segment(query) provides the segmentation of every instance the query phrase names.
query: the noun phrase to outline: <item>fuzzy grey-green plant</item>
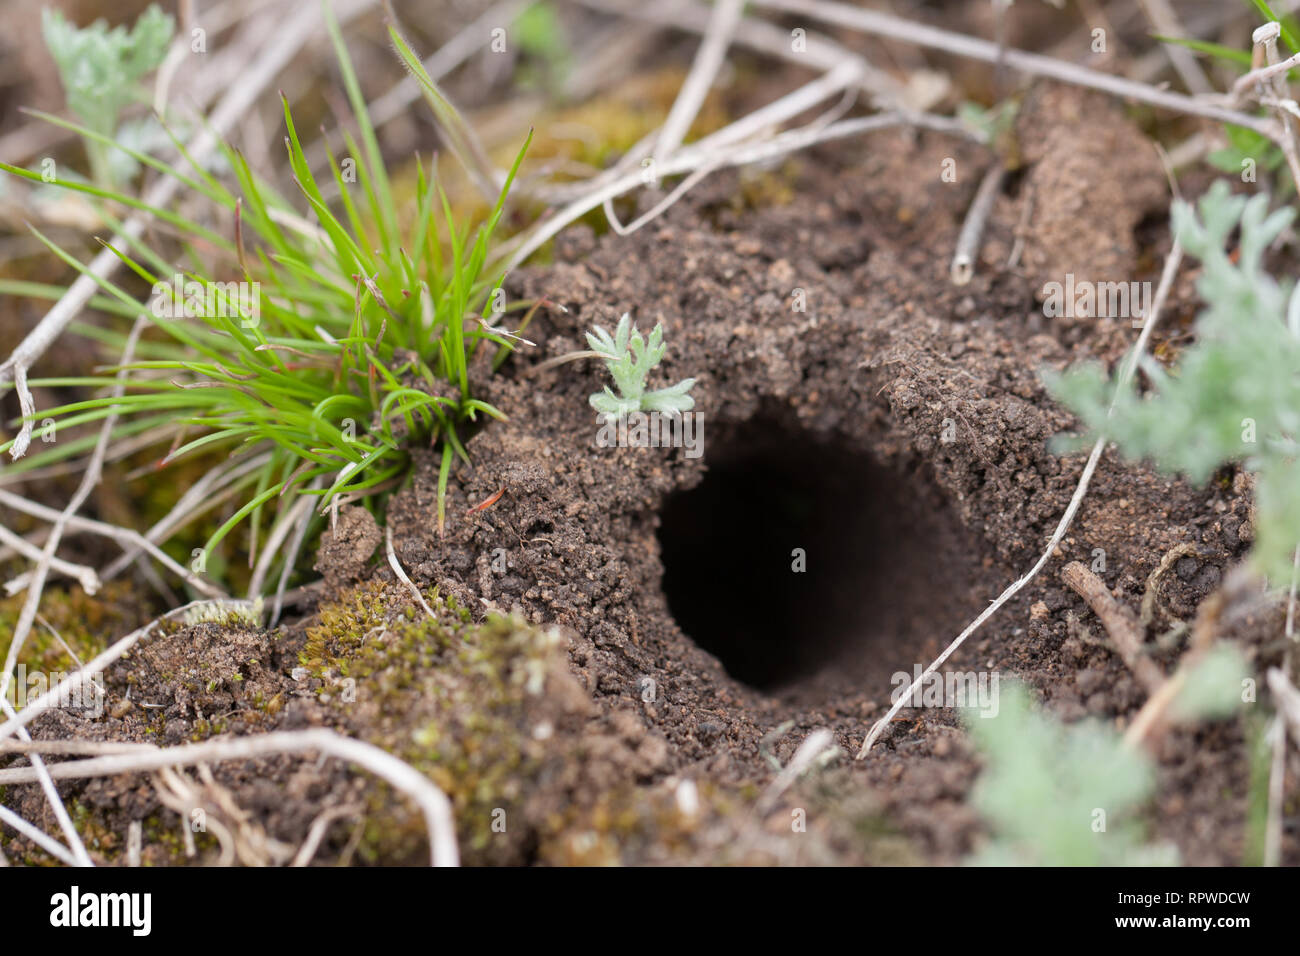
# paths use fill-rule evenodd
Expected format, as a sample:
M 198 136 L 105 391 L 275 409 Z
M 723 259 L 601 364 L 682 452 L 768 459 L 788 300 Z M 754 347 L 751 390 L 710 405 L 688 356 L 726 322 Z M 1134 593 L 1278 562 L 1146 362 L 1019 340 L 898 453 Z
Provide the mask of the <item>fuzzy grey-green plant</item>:
M 1215 644 L 1196 664 L 1187 669 L 1183 683 L 1170 707 L 1169 715 L 1173 720 L 1187 723 L 1225 718 L 1236 712 L 1242 704 L 1243 681 L 1248 673 L 1247 663 L 1240 650 L 1231 644 L 1219 642 Z
M 1154 771 L 1148 759 L 1138 751 L 1124 747 L 1116 732 L 1092 720 L 1065 727 L 1034 709 L 1027 689 L 1013 683 L 1001 687 L 998 716 L 984 719 L 975 709 L 967 713 L 967 724 L 985 759 L 985 768 L 972 793 L 973 804 L 989 824 L 993 838 L 967 862 L 977 865 L 1176 865 L 1178 851 L 1169 845 L 1147 845 L 1135 813 L 1154 790 Z
M 619 391 L 617 395 L 607 386 L 600 392 L 590 396 L 590 403 L 603 417 L 620 418 L 634 412 L 657 412 L 676 416 L 694 407 L 694 398 L 688 394 L 696 380 L 690 377 L 670 387 L 646 392 L 646 381 L 650 371 L 660 363 L 666 350 L 661 323 L 657 324 L 646 340 L 625 313 L 621 318 L 612 337 L 602 326 L 596 326 L 586 336 L 591 349 L 603 359 Z
M 1268 196 L 1234 197 L 1225 182 L 1216 182 L 1194 209 L 1187 203 L 1175 202 L 1172 223 L 1185 249 L 1203 262 L 1197 288 L 1206 305 L 1195 320 L 1196 342 L 1180 354 L 1176 369 L 1168 371 L 1151 356 L 1142 356 L 1140 366 L 1150 382 L 1150 394 L 1143 396 L 1132 385 L 1120 391 L 1102 368 L 1092 363 L 1043 377 L 1050 391 L 1082 420 L 1092 438 L 1103 433 L 1130 459 L 1151 459 L 1161 471 L 1182 474 L 1201 484 L 1221 465 L 1237 461 L 1256 475 L 1257 535 L 1251 558 L 1258 570 L 1277 583 L 1290 580 L 1294 549 L 1300 541 L 1300 468 L 1297 464 L 1300 434 L 1300 296 L 1274 279 L 1263 267 L 1263 254 L 1290 222 L 1294 212 L 1288 208 L 1268 213 Z M 1239 227 L 1241 236 L 1235 261 L 1226 250 L 1227 241 Z
M 989 718 L 976 708 L 967 709 L 966 723 L 985 760 L 985 769 L 972 794 L 972 802 L 991 827 L 992 838 L 969 862 L 979 865 L 1176 865 L 1179 857 L 1173 846 L 1145 843 L 1137 813 L 1155 788 L 1154 768 L 1143 751 L 1126 745 L 1112 728 L 1091 720 L 1064 726 L 1036 709 L 1025 687 L 1011 681 L 999 689 L 997 716 Z M 1218 643 L 1188 670 L 1168 713 L 1173 720 L 1187 724 L 1229 717 L 1240 708 L 1243 679 L 1248 672 L 1244 655 L 1232 644 Z
M 57 11 L 47 8 L 42 10 L 43 37 L 58 70 L 69 108 L 85 126 L 111 139 L 116 132 L 119 113 L 140 95 L 140 81 L 160 65 L 165 57 L 174 29 L 174 19 L 152 4 L 139 18 L 130 32 L 123 25 L 110 29 L 102 19 L 84 28 L 78 28 Z M 87 148 L 96 182 L 105 187 L 113 182 L 104 147 L 97 142 L 87 142 Z

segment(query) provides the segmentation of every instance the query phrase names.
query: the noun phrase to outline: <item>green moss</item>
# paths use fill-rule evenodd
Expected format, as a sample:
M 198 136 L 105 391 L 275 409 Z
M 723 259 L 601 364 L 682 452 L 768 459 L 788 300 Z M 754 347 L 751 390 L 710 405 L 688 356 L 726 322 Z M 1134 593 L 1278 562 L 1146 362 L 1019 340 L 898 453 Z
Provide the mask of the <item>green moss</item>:
M 626 785 L 596 795 L 593 807 L 570 806 L 550 815 L 543 826 L 538 851 L 539 862 L 556 866 L 617 866 L 630 859 L 680 863 L 707 862 L 700 856 L 706 843 L 704 833 L 720 819 L 742 819 L 747 805 L 738 800 L 734 791 L 705 780 L 697 784 L 699 811 L 689 816 L 683 813 L 672 793 L 663 788 L 655 789 Z M 736 858 L 725 862 L 747 862 L 743 849 Z M 709 862 L 719 862 L 712 851 L 704 854 Z
M 437 618 L 408 614 L 409 597 L 399 590 L 391 594 L 374 582 L 323 608 L 299 658 L 303 666 L 327 685 L 338 674 L 356 679 L 355 701 L 329 692 L 329 700 L 356 732 L 411 764 L 447 793 L 455 808 L 463 854 L 469 862 L 520 862 L 523 853 L 518 809 L 540 765 L 544 749 L 532 736 L 549 676 L 563 666 L 559 634 L 512 617 L 493 616 L 474 624 L 467 609 L 435 592 L 428 598 Z M 363 860 L 391 862 L 416 859 L 423 852 L 424 822 L 381 786 L 376 792 L 358 853 Z M 504 815 L 506 839 L 498 832 Z
M 188 857 L 185 848 L 186 843 L 181 828 L 190 826 L 189 821 L 180 819 L 175 812 L 165 809 L 159 809 L 142 820 L 142 849 L 141 862 L 143 866 L 184 866 L 206 861 L 211 862 L 220 848 L 219 840 L 211 833 L 202 831 L 192 833 L 196 856 Z
M 112 638 L 141 625 L 147 613 L 133 587 L 126 581 L 109 581 L 92 597 L 77 586 L 58 584 L 47 587 L 42 596 L 39 613 L 83 662 L 104 650 Z M 31 670 L 71 672 L 78 666 L 59 640 L 49 629 L 38 623 L 29 632 L 17 661 Z M 26 597 L 26 591 L 0 600 L 0 659 L 6 654 Z
M 319 623 L 309 630 L 301 661 L 321 683 L 344 729 L 398 756 L 435 782 L 453 803 L 462 858 L 468 864 L 608 865 L 627 862 L 772 863 L 771 834 L 759 841 L 745 838 L 764 825 L 751 811 L 761 788 L 754 784 L 727 785 L 697 780 L 698 813 L 684 814 L 671 787 L 640 785 L 628 772 L 627 758 L 614 753 L 621 744 L 588 719 L 589 698 L 569 672 L 559 634 L 514 617 L 495 615 L 473 624 L 466 610 L 444 597 L 426 595 L 437 619 L 409 613 L 409 594 L 374 582 L 321 609 Z M 860 785 L 844 779 L 831 787 L 810 785 L 802 798 L 818 834 L 791 834 L 789 853 L 816 863 L 868 859 L 898 862 L 914 860 L 905 840 L 888 828 L 876 805 L 862 797 Z M 387 864 L 424 862 L 426 851 L 425 821 L 403 798 L 382 784 L 372 788 L 357 854 L 361 861 Z M 329 690 L 329 681 L 345 671 L 356 679 L 356 698 L 350 702 Z M 597 789 L 583 784 L 587 767 L 620 775 L 619 782 Z
M 306 643 L 299 655 L 299 663 L 310 671 L 313 676 L 324 678 L 333 670 L 342 670 L 360 650 L 366 635 L 383 628 L 387 612 L 383 596 L 384 588 L 381 582 L 372 582 L 356 589 L 339 601 L 322 606 L 319 612 L 319 623 L 308 630 Z

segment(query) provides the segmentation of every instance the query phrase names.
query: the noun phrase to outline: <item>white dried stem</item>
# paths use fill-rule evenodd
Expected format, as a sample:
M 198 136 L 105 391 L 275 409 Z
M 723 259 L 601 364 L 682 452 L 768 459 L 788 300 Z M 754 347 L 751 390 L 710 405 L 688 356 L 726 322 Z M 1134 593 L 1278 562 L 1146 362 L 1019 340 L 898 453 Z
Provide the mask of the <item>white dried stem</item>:
M 964 629 L 904 692 L 897 695 L 896 701 L 882 718 L 875 723 L 869 731 L 857 756 L 863 759 L 895 715 L 905 707 L 925 681 L 987 620 L 1038 575 L 1052 557 L 1069 528 L 1085 496 L 1107 441 L 1103 434 L 1097 438 L 1082 473 L 1077 487 L 1061 519 L 1038 560 L 1030 570 L 1006 589 Z M 1109 414 L 1113 413 L 1119 395 L 1128 385 L 1143 354 L 1171 288 L 1183 256 L 1182 244 L 1175 239 L 1163 271 L 1150 311 L 1133 350 L 1121 369 L 1115 398 L 1111 404 Z
M 746 17 L 741 19 L 732 35 L 734 43 L 806 68 L 826 71 L 845 60 L 858 60 L 861 66 L 860 88 L 875 95 L 882 96 L 889 105 L 900 104 L 904 87 L 887 73 L 870 66 L 862 56 L 818 33 L 807 30 L 802 51 L 793 49 L 790 32 L 764 21 Z M 622 15 L 678 29 L 702 34 L 707 31 L 712 12 L 707 7 L 694 3 L 628 5 L 617 0 L 576 0 L 580 5 L 609 13 Z
M 661 130 L 652 155 L 653 160 L 657 165 L 679 148 L 698 114 L 725 60 L 736 26 L 741 18 L 744 6 L 743 0 L 716 0 L 701 44 L 687 76 L 680 89 Z
M 699 157 L 692 166 L 696 168 L 713 158 L 721 147 L 730 146 L 750 139 L 793 118 L 833 96 L 855 86 L 861 77 L 861 61 L 847 60 L 837 64 L 824 75 L 762 107 L 721 129 L 676 152 L 674 156 L 681 161 Z
M 190 486 L 165 516 L 144 532 L 144 539 L 155 544 L 160 543 L 182 528 L 232 496 L 232 485 L 240 479 L 264 466 L 272 454 L 266 451 L 245 461 L 233 463 L 226 462 L 208 471 Z M 133 544 L 105 568 L 102 574 L 103 580 L 110 580 L 141 557 L 145 548 Z
M 1282 809 L 1284 800 L 1285 759 L 1288 737 L 1286 721 L 1280 716 L 1276 716 L 1271 724 L 1266 738 L 1271 740 L 1272 748 L 1263 857 L 1263 865 L 1273 867 L 1280 866 L 1283 829 Z
M 1280 119 L 1283 129 L 1283 135 L 1280 144 L 1292 175 L 1294 184 L 1300 190 L 1300 147 L 1297 146 L 1295 108 L 1285 81 L 1285 71 L 1277 71 L 1259 85 L 1271 91 L 1276 101 L 1273 105 L 1274 112 Z M 1267 63 L 1273 67 L 1281 66 L 1277 45 L 1281 29 L 1277 22 L 1271 22 L 1255 31 L 1254 38 L 1257 47 L 1263 46 Z
M 625 226 L 619 219 L 613 205 L 613 198 L 607 198 L 603 204 L 603 210 L 610 225 L 617 234 L 625 237 L 632 234 L 661 215 L 701 181 L 716 169 L 716 165 L 707 165 L 692 172 L 667 195 L 646 212 Z
M 308 496 L 302 495 L 277 521 L 263 546 L 263 551 L 251 578 L 247 594 L 250 600 L 261 595 L 262 590 L 271 565 L 281 545 L 292 530 L 296 528 L 304 516 L 310 517 L 312 501 Z
M 88 533 L 108 538 L 123 547 L 137 546 L 180 578 L 211 598 L 229 597 L 226 592 L 180 565 L 153 543 L 134 530 L 79 516 L 74 514 L 67 519 L 67 529 Z M 0 504 L 47 521 L 58 521 L 60 512 L 0 488 Z
M 65 761 L 47 768 L 55 779 L 80 779 L 150 771 L 282 754 L 318 753 L 353 763 L 379 776 L 412 799 L 423 813 L 429 834 L 431 861 L 434 866 L 457 866 L 459 858 L 451 804 L 445 794 L 427 778 L 410 766 L 382 749 L 367 743 L 342 736 L 330 730 L 316 728 L 302 731 L 279 731 L 260 735 L 212 740 L 200 743 Z M 0 785 L 35 782 L 31 768 L 0 769 Z M 5 727 L 0 725 L 0 736 L 4 735 Z
M 1273 747 L 1268 794 L 1267 822 L 1265 831 L 1264 866 L 1279 866 L 1281 861 L 1283 829 L 1283 809 L 1285 793 L 1285 758 L 1288 736 L 1285 722 L 1279 715 L 1270 730 Z M 1293 556 L 1293 575 L 1290 584 L 1284 634 L 1293 643 L 1296 639 L 1295 625 L 1297 598 L 1297 587 L 1300 582 L 1300 545 Z M 1292 648 L 1288 647 L 1284 658 L 1283 673 L 1289 673 L 1292 657 Z
M 537 0 L 508 0 L 492 7 L 456 34 L 422 63 L 426 71 L 434 81 L 438 81 L 483 48 L 493 29 L 511 23 L 523 12 L 534 4 Z M 368 111 L 372 125 L 377 128 L 406 113 L 408 106 L 422 96 L 420 85 L 414 77 L 408 75 L 368 105 Z
M 631 223 L 624 226 L 618 218 L 611 199 L 605 199 L 603 210 L 612 228 L 621 236 L 630 235 L 658 217 L 678 201 L 692 188 L 714 171 L 725 159 L 725 154 L 720 152 L 714 158 L 689 174 L 665 197 Z M 814 133 L 827 127 L 852 106 L 853 98 L 852 90 L 846 92 L 840 103 L 815 121 L 790 133 Z M 756 144 L 762 144 L 761 138 Z
M 155 446 L 173 436 L 178 429 L 176 425 L 165 425 L 114 441 L 105 452 L 104 463 L 119 461 L 141 450 Z M 83 472 L 89 462 L 87 458 L 68 460 L 46 466 L 25 471 L 7 471 L 0 474 L 0 486 L 5 486 L 44 481 L 50 478 Z
M 813 732 L 802 742 L 789 762 L 771 783 L 758 802 L 757 808 L 760 814 L 766 813 L 775 806 L 781 795 L 828 749 L 834 747 L 834 737 L 831 731 L 823 728 Z
M 94 866 L 69 816 L 62 800 L 41 756 L 35 752 L 30 752 L 27 756 L 33 770 L 36 774 L 57 821 L 67 840 L 77 867 L 90 867 Z M 15 712 L 4 695 L 0 693 L 0 708 L 9 717 L 15 716 Z M 30 743 L 32 739 L 24 727 L 18 731 L 21 740 Z
M 1280 713 L 1291 726 L 1293 732 L 1300 738 L 1300 693 L 1291 682 L 1288 676 L 1278 668 L 1270 668 L 1266 676 L 1268 685 L 1275 698 L 1275 702 Z
M 1009 67 L 1031 75 L 1098 90 L 1176 112 L 1243 126 L 1280 143 L 1281 131 L 1275 122 L 1230 109 L 1216 103 L 1094 70 L 1048 56 L 1010 48 L 1001 50 L 996 43 L 912 21 L 881 12 L 856 7 L 833 0 L 754 0 L 755 6 L 799 14 L 858 31 L 989 63 L 1003 62 Z
M 55 521 L 27 585 L 27 594 L 12 635 L 3 668 L 0 672 L 0 697 L 4 696 L 19 655 L 34 622 L 54 555 L 70 519 L 80 508 L 101 478 L 103 459 L 119 414 L 117 405 L 113 407 L 101 424 L 99 436 L 84 474 L 73 496 Z M 120 363 L 121 367 L 110 395 L 112 399 L 119 399 L 124 395 L 127 373 L 126 368 L 134 359 L 135 348 L 145 324 L 144 318 L 137 318 L 124 346 Z
M 306 867 L 314 857 L 329 827 L 335 820 L 358 814 L 364 809 L 360 804 L 346 804 L 327 809 L 318 815 L 309 829 L 308 835 L 302 846 L 289 865 L 293 867 Z
M 960 232 L 950 268 L 950 278 L 954 285 L 963 286 L 972 281 L 986 225 L 1007 172 L 1000 159 L 996 158 L 981 180 Z
M 127 837 L 127 866 L 134 868 L 139 867 L 141 863 L 143 836 L 142 820 L 134 820 L 129 823 Z
M 718 156 L 701 155 L 691 147 L 685 148 L 668 160 L 658 172 L 662 177 L 691 172 L 711 163 L 716 168 L 745 165 L 765 161 L 819 144 L 899 125 L 913 125 L 970 138 L 973 133 L 962 124 L 952 118 L 899 111 L 841 121 L 823 128 L 792 130 L 755 143 L 738 145 Z M 644 185 L 639 171 L 609 182 L 565 206 L 526 233 L 510 254 L 507 270 L 515 268 L 568 225 L 606 201 Z
M 50 570 L 54 571 L 77 580 L 88 594 L 92 595 L 96 593 L 101 585 L 99 577 L 93 569 L 87 566 L 71 563 L 53 556 L 50 560 Z M 43 550 L 0 524 L 0 541 L 30 560 L 39 561 L 43 559 Z M 26 574 L 19 578 L 12 579 L 5 584 L 6 593 L 10 595 L 16 594 L 26 586 L 30 575 Z
M 1168 58 L 1188 89 L 1195 94 L 1211 94 L 1215 91 L 1191 50 L 1177 44 L 1164 43 L 1163 48 Z M 1138 0 L 1156 33 L 1164 36 L 1181 38 L 1186 35 L 1169 0 Z
M 1238 78 L 1235 82 L 1230 96 L 1234 105 L 1246 102 L 1252 94 L 1258 94 L 1257 86 L 1275 77 L 1286 73 L 1300 65 L 1300 52 L 1288 58 L 1269 65 L 1262 66 L 1247 73 Z
M 270 616 L 268 626 L 275 627 L 280 618 L 284 602 L 287 585 L 314 515 L 310 510 L 299 518 L 282 567 Z M 318 478 L 312 484 L 313 488 L 321 487 L 322 479 Z
M 385 529 L 385 538 L 388 563 L 401 583 L 410 591 L 419 605 L 431 619 L 436 619 L 436 616 L 425 600 L 421 593 L 404 571 L 396 555 L 392 538 L 391 522 Z
M 33 842 L 52 856 L 69 866 L 78 866 L 77 860 L 64 846 L 8 809 L 0 803 L 0 822 L 7 824 L 13 829 Z
M 173 610 L 123 637 L 76 671 L 27 704 L 23 709 L 0 724 L 0 746 L 4 745 L 5 739 L 47 711 L 60 706 L 61 702 L 76 698 L 83 688 L 90 684 L 93 678 L 128 651 L 162 621 L 173 619 L 193 607 L 207 602 L 195 601 Z

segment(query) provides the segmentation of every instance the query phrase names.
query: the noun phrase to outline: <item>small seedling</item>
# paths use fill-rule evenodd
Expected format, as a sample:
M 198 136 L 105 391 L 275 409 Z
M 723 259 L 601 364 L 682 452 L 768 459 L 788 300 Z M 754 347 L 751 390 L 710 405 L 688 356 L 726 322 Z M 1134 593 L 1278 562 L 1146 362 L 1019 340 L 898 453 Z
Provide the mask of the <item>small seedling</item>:
M 56 10 L 42 9 L 42 25 L 45 42 L 57 66 L 69 108 L 86 127 L 111 139 L 117 134 L 119 113 L 130 103 L 141 98 L 140 81 L 159 66 L 165 57 L 174 29 L 174 19 L 152 4 L 140 17 L 131 32 L 121 25 L 110 30 L 102 19 L 80 30 Z M 87 139 L 86 144 L 94 181 L 105 188 L 115 183 L 109 158 L 110 146 L 100 141 Z
M 590 405 L 606 418 L 622 418 L 634 412 L 656 412 L 676 416 L 694 407 L 694 398 L 688 394 L 695 382 L 695 378 L 688 378 L 670 387 L 646 392 L 646 382 L 649 372 L 660 363 L 666 350 L 661 323 L 657 324 L 646 340 L 631 322 L 629 314 L 625 313 L 620 320 L 612 337 L 603 327 L 597 325 L 586 337 L 591 349 L 604 361 L 619 391 L 617 396 L 607 385 L 602 392 L 590 396 Z
M 1144 397 L 1132 386 L 1120 391 L 1097 363 L 1043 376 L 1050 391 L 1076 414 L 1089 429 L 1088 443 L 1099 433 L 1116 442 L 1127 458 L 1153 460 L 1158 468 L 1203 483 L 1224 463 L 1239 462 L 1256 475 L 1257 533 L 1251 559 L 1274 582 L 1290 581 L 1294 550 L 1300 538 L 1300 374 L 1300 293 L 1285 288 L 1264 270 L 1262 256 L 1292 220 L 1293 210 L 1283 209 L 1268 215 L 1268 196 L 1235 197 L 1221 180 L 1199 201 L 1199 213 L 1182 201 L 1174 203 L 1173 226 L 1184 247 L 1204 263 L 1197 287 L 1207 306 L 1196 319 L 1197 342 L 1181 354 L 1176 371 L 1170 372 L 1148 355 L 1139 364 L 1150 382 L 1150 394 Z M 1240 227 L 1237 253 L 1225 251 L 1228 238 Z M 1116 395 L 1113 414 L 1109 413 L 1112 395 Z

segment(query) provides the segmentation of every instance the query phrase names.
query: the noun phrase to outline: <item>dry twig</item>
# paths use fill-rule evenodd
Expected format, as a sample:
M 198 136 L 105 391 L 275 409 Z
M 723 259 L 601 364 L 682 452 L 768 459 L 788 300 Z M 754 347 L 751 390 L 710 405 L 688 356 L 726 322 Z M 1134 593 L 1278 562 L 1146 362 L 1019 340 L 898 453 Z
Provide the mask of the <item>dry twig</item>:
M 1098 90 L 1176 112 L 1243 126 L 1279 142 L 1281 133 L 1277 123 L 1228 108 L 1210 99 L 1201 99 L 1094 70 L 1048 56 L 1015 49 L 1000 49 L 997 43 L 919 23 L 878 11 L 860 8 L 832 0 L 754 0 L 758 7 L 805 15 L 821 21 L 858 31 L 989 63 L 1003 62 L 1009 67 L 1031 75 Z
M 976 263 L 988 218 L 991 213 L 1005 177 L 1006 171 L 1001 159 L 995 159 L 980 182 L 959 235 L 950 269 L 950 278 L 954 285 L 963 286 L 969 283 L 974 275 Z
M 1148 657 L 1143 649 L 1142 635 L 1137 618 L 1130 609 L 1117 601 L 1099 578 L 1082 563 L 1076 561 L 1067 564 L 1061 573 L 1062 580 L 1084 600 L 1102 622 L 1122 660 L 1144 686 L 1149 694 L 1154 694 L 1165 684 L 1165 678 L 1159 667 Z
M 379 776 L 412 799 L 419 806 L 425 818 L 431 846 L 431 859 L 434 866 L 456 866 L 459 858 L 450 800 L 429 779 L 391 754 L 368 743 L 344 737 L 332 731 L 320 728 L 298 731 L 281 731 L 244 737 L 226 738 L 168 748 L 154 748 L 61 762 L 47 768 L 54 779 L 79 779 L 142 772 L 232 760 L 247 760 L 270 755 L 314 753 L 335 757 L 357 765 Z M 35 782 L 37 776 L 31 768 L 0 769 L 0 785 Z M 0 805 L 0 819 L 12 823 L 27 836 L 34 829 Z M 67 851 L 55 844 L 57 854 L 67 858 Z M 0 737 L 4 736 L 9 723 L 0 726 Z M 37 830 L 35 834 L 47 843 L 51 841 Z
M 857 758 L 863 759 L 880 735 L 923 683 L 989 618 L 1035 577 L 1053 556 L 1081 505 L 1106 444 L 1104 434 L 1096 440 L 1068 506 L 1037 562 L 1025 575 L 1015 581 L 966 627 L 923 672 L 872 727 L 865 738 Z M 1182 260 L 1182 244 L 1175 239 L 1161 276 L 1148 318 L 1144 324 L 1134 349 L 1120 371 L 1117 395 L 1125 388 L 1135 372 L 1140 356 L 1144 354 Z
M 744 5 L 743 0 L 717 0 L 700 46 L 691 68 L 679 91 L 661 130 L 652 155 L 652 161 L 657 164 L 679 148 L 696 117 L 723 63 L 735 29 L 742 16 Z
M 386 550 L 388 562 L 394 573 L 401 582 L 411 593 L 419 605 L 431 619 L 436 619 L 436 616 L 425 600 L 421 593 L 404 571 L 396 555 L 392 538 L 391 522 L 385 529 Z
M 772 809 L 783 793 L 827 750 L 834 747 L 834 737 L 830 730 L 822 728 L 813 732 L 801 743 L 788 763 L 770 784 L 758 802 L 757 809 L 760 814 L 764 814 Z

